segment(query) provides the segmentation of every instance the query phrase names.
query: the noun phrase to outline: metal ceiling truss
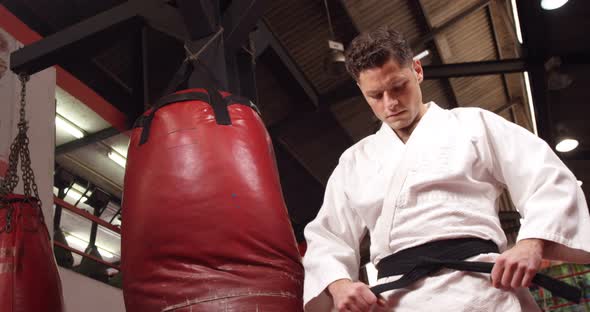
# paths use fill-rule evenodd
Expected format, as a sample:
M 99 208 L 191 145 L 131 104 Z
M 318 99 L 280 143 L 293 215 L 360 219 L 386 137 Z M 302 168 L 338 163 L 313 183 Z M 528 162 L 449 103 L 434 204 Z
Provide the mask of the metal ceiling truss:
M 134 29 L 139 29 L 143 23 L 139 14 L 148 4 L 138 0 L 132 0 L 111 9 L 42 39 L 12 53 L 11 58 L 11 69 L 16 73 L 32 74 L 71 58 L 91 58 L 96 50 L 122 35 Z
M 437 65 L 423 66 L 424 79 L 444 79 L 454 77 L 476 76 L 520 72 L 527 70 L 528 66 L 524 59 L 510 59 L 506 60 L 487 61 L 477 62 L 456 63 Z M 351 79 L 337 88 L 336 90 L 329 93 L 322 97 L 322 101 L 327 101 L 331 103 L 353 97 L 363 96 L 362 95 L 355 81 Z
M 437 28 L 433 28 L 429 18 L 426 15 L 422 0 L 414 0 L 413 3 L 419 12 L 420 18 L 427 27 L 428 33 L 421 38 L 419 38 L 417 43 L 411 44 L 411 46 L 415 51 L 415 53 L 419 53 L 424 45 L 431 41 L 441 64 L 443 61 L 443 57 L 441 54 L 441 50 L 438 43 L 435 39 L 437 35 L 464 18 L 466 16 L 479 9 L 479 3 L 454 17 L 444 24 Z M 443 87 L 449 90 L 450 106 L 453 107 L 458 107 L 459 105 L 456 93 L 451 83 L 450 79 L 446 78 L 441 81 Z
M 477 62 L 455 63 L 448 64 L 425 66 L 424 69 L 424 79 L 438 79 L 456 77 L 488 75 L 508 73 L 521 72 L 527 70 L 527 62 L 523 59 L 508 59 L 504 60 L 485 61 Z
M 218 14 L 212 15 L 208 12 L 218 12 L 218 8 L 215 2 L 213 2 L 206 0 L 177 0 L 176 2 L 180 10 L 179 10 L 189 35 L 190 40 L 193 41 L 208 36 L 216 31 L 216 26 L 218 23 Z
M 120 133 L 116 128 L 109 127 L 76 140 L 60 145 L 55 148 L 55 153 L 56 157 L 73 151 L 78 149 L 89 145 L 95 143 L 102 141 L 116 135 Z
M 277 37 L 269 27 L 266 21 L 262 20 L 258 22 L 255 42 L 257 47 L 257 53 L 262 53 L 261 49 L 265 46 L 270 46 L 278 56 L 290 73 L 302 88 L 312 103 L 317 107 L 319 107 L 320 101 L 319 95 L 316 88 L 301 70 L 292 58 L 286 48 L 282 45 Z
M 223 15 L 222 24 L 224 28 L 224 40 L 226 48 L 226 52 L 230 53 L 238 49 L 246 42 L 249 37 L 250 32 L 254 29 L 262 16 L 266 8 L 270 2 L 269 0 L 250 0 L 248 1 L 233 1 L 231 5 Z
M 417 7 L 421 13 L 428 28 L 428 33 L 411 43 L 411 47 L 416 50 L 422 49 L 429 42 L 433 40 L 436 36 L 471 14 L 486 7 L 490 4 L 490 0 L 482 0 L 472 5 L 456 15 L 441 25 L 433 28 L 429 27 L 431 26 L 423 12 L 421 1 L 417 0 L 414 0 Z M 362 96 L 355 82 L 351 79 L 334 88 L 333 90 L 321 95 L 319 101 L 328 105 L 353 97 Z M 430 70 L 430 65 L 425 68 L 425 79 L 434 79 L 449 78 L 454 76 L 445 76 L 439 77 L 431 76 L 426 69 Z M 438 70 L 437 75 L 445 73 L 444 67 L 438 67 L 436 70 Z M 457 104 L 456 95 L 452 92 L 452 100 Z M 453 89 L 447 79 L 446 84 L 451 90 Z M 453 67 L 450 67 L 449 70 L 457 70 Z M 346 6 L 341 0 L 341 2 L 346 10 Z M 442 66 L 446 65 L 438 65 Z
M 192 41 L 205 38 L 218 28 L 220 24 L 224 27 L 224 43 L 230 53 L 234 53 L 246 40 L 250 32 L 261 16 L 268 1 L 257 0 L 245 1 L 234 1 L 228 9 L 219 23 L 219 6 L 217 1 L 203 1 L 177 0 L 178 9 L 163 0 L 130 0 L 120 5 L 51 35 L 12 53 L 11 58 L 11 69 L 16 73 L 32 74 L 56 64 L 68 63 L 68 60 L 78 60 L 82 63 L 92 58 L 101 48 L 126 35 L 135 34 L 141 38 L 146 22 L 155 28 L 173 35 L 178 39 Z M 143 109 L 148 97 L 145 89 L 148 81 L 146 61 L 139 61 L 133 65 L 138 73 L 133 86 L 128 86 L 132 90 L 131 94 L 124 87 L 114 88 L 120 95 L 115 97 L 120 101 L 119 105 L 127 106 L 131 103 L 134 107 L 126 111 L 130 121 L 134 120 Z M 137 44 L 142 57 L 146 56 L 146 43 L 140 39 Z M 75 68 L 78 62 L 71 62 Z M 111 81 L 110 86 L 117 85 Z M 104 78 L 100 81 L 109 81 Z
M 59 63 L 68 71 L 75 72 L 79 79 L 91 82 L 90 86 L 128 116 L 128 128 L 156 96 L 150 93 L 150 70 L 148 30 L 150 26 L 176 38 L 188 41 L 198 48 L 219 28 L 219 7 L 217 1 L 198 0 L 177 0 L 178 9 L 162 0 L 130 0 L 116 7 L 67 28 L 14 52 L 11 57 L 11 69 L 17 73 L 32 74 Z M 259 19 L 268 1 L 254 0 L 250 1 L 237 1 L 228 8 L 221 20 L 224 30 L 225 51 L 234 62 L 230 68 L 234 84 L 230 90 L 236 93 L 241 93 L 255 100 L 256 92 L 254 69 L 249 55 L 245 56 L 244 50 L 239 49 L 244 42 L 249 42 L 248 35 Z M 132 85 L 127 85 L 119 80 L 115 75 L 102 67 L 92 60 L 97 51 L 124 36 L 129 36 L 133 42 L 134 54 L 141 56 L 131 64 L 134 74 Z M 105 139 L 119 133 L 115 128 L 108 128 L 90 135 L 55 148 L 57 156 Z M 227 80 L 224 56 L 214 54 L 217 60 L 203 60 L 207 63 L 222 64 L 215 67 L 223 67 L 222 71 L 212 70 L 221 74 L 222 81 Z
M 439 26 L 430 28 L 428 33 L 415 41 L 411 43 L 411 47 L 415 49 L 423 48 L 425 44 L 435 39 L 437 35 L 445 31 L 458 22 L 462 20 L 473 13 L 478 11 L 488 6 L 491 0 L 482 0 L 467 8 Z M 416 0 L 423 17 L 426 20 L 421 1 Z
M 507 43 L 501 41 L 499 34 L 499 28 L 497 24 L 499 24 L 499 20 L 504 17 L 503 13 L 507 14 L 507 11 L 499 8 L 499 3 L 495 2 L 487 6 L 486 13 L 490 23 L 494 42 L 495 43 L 496 55 L 498 59 L 505 59 L 507 58 L 503 50 L 503 45 Z M 522 99 L 523 94 L 521 84 L 521 79 L 519 76 L 518 80 L 512 79 L 510 83 L 506 74 L 502 73 L 501 76 L 502 84 L 504 89 L 504 93 L 509 102 L 515 97 L 519 97 Z M 515 105 L 510 105 L 509 110 L 510 116 L 513 122 L 517 122 L 517 114 L 515 109 Z M 516 40 L 515 40 L 509 44 L 513 46 L 516 44 Z M 524 104 L 523 100 L 519 100 L 520 103 Z M 508 57 L 512 57 L 515 55 L 510 55 Z M 518 86 L 514 84 L 518 82 Z M 514 34 L 514 31 L 510 32 Z

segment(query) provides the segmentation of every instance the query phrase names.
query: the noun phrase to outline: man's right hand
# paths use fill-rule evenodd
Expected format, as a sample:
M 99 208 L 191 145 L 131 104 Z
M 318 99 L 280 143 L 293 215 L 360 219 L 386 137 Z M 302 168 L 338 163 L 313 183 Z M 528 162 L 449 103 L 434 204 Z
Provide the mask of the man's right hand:
M 353 282 L 348 279 L 341 279 L 331 283 L 328 287 L 328 291 L 333 299 L 334 305 L 338 312 L 368 312 L 375 303 L 379 304 L 381 306 L 385 305 L 384 301 L 379 299 L 370 291 L 369 286 L 361 282 Z

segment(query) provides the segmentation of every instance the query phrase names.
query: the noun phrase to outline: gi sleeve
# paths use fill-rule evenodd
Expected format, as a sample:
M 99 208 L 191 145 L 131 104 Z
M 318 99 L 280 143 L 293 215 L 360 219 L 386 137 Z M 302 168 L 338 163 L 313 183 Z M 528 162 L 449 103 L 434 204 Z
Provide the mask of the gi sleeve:
M 348 197 L 344 188 L 346 166 L 342 159 L 328 180 L 323 204 L 316 218 L 307 225 L 304 232 L 308 248 L 302 261 L 305 269 L 304 298 L 305 311 L 329 311 L 332 306 L 332 299 L 327 294 L 326 286 L 339 279 L 350 279 L 354 281 L 358 279 L 359 266 L 360 260 L 359 244 L 366 230 L 365 226 L 357 214 L 349 205 Z
M 491 112 L 482 111 L 482 118 L 486 129 L 493 174 L 496 179 L 507 186 L 516 207 L 523 218 L 517 241 L 529 238 L 545 239 L 575 249 L 590 251 L 590 218 L 585 197 L 573 174 L 550 148 L 547 143 L 525 129 Z

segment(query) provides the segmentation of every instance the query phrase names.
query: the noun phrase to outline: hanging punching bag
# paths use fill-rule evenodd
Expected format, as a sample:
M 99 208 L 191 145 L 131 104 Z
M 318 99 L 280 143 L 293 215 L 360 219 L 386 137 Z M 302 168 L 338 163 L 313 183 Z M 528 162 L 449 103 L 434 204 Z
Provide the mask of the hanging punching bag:
M 125 305 L 128 312 L 193 311 L 302 311 L 302 294 L 303 272 L 297 247 L 283 200 L 271 142 L 265 127 L 250 101 L 227 94 L 223 96 L 209 88 L 184 90 L 162 98 L 154 107 L 139 119 L 131 135 L 124 185 L 122 239 L 122 264 Z
M 63 312 L 63 302 L 61 284 L 51 248 L 49 235 L 42 217 L 40 208 L 34 198 L 13 194 L 9 194 L 2 199 L 0 206 L 0 312 L 35 312 L 39 311 L 56 312 Z
M 20 116 L 19 131 L 11 146 L 8 169 L 0 185 L 0 312 L 63 312 L 63 301 L 61 284 L 53 254 L 49 234 L 43 218 L 37 187 L 31 165 L 28 145 L 27 126 L 24 109 L 27 77 L 21 76 L 22 93 Z M 21 164 L 24 195 L 13 194 L 19 179 L 17 169 L 19 158 Z

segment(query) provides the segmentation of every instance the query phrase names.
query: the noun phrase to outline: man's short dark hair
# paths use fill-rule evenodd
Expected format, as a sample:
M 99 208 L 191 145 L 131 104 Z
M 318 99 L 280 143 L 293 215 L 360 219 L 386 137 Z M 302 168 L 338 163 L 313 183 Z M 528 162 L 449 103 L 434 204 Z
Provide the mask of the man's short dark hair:
M 346 52 L 346 69 L 357 81 L 361 71 L 372 68 L 380 67 L 392 58 L 402 66 L 409 65 L 412 61 L 413 54 L 409 45 L 401 33 L 391 27 L 385 26 L 371 31 L 362 33 L 352 41 Z

